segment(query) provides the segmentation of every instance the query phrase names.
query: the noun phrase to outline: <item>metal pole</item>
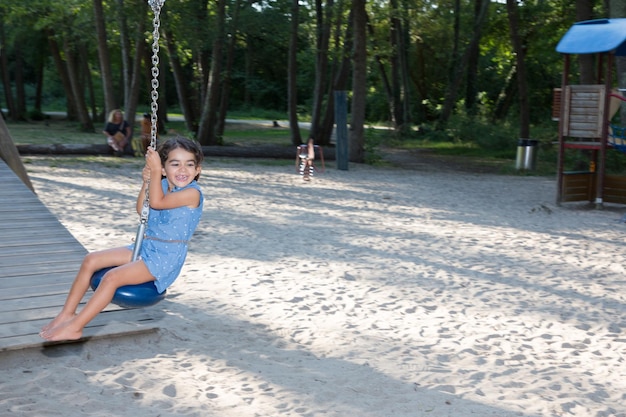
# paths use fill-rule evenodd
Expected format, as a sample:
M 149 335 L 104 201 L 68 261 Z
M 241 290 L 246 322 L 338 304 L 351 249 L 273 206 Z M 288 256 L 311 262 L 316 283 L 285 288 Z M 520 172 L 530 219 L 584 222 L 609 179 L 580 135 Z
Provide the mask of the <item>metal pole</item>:
M 132 261 L 136 261 L 139 257 L 139 253 L 141 248 L 144 236 L 146 225 L 146 223 L 142 221 L 139 225 L 138 228 L 135 240 L 135 244 L 133 250 L 132 257 Z

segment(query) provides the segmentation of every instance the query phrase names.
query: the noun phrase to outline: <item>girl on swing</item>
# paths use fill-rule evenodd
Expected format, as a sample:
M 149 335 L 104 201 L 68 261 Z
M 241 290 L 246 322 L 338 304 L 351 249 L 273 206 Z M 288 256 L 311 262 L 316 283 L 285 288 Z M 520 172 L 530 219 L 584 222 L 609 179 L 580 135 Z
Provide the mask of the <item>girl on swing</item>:
M 93 252 L 86 255 L 76 276 L 61 312 L 41 330 L 40 336 L 49 341 L 76 340 L 82 337 L 83 328 L 110 303 L 117 289 L 122 286 L 153 282 L 160 294 L 174 282 L 181 270 L 187 254 L 187 244 L 199 222 L 203 207 L 204 197 L 197 183 L 201 170 L 203 154 L 198 144 L 186 138 L 178 137 L 167 140 L 159 147 L 158 152 L 148 147 L 142 175 L 143 183 L 137 199 L 137 212 L 141 213 L 147 188 L 149 188 L 149 215 L 144 239 L 137 260 L 131 262 L 134 245 Z M 76 313 L 77 307 L 90 285 L 91 278 L 95 271 L 112 266 L 116 267 L 107 272 L 91 298 L 80 312 Z

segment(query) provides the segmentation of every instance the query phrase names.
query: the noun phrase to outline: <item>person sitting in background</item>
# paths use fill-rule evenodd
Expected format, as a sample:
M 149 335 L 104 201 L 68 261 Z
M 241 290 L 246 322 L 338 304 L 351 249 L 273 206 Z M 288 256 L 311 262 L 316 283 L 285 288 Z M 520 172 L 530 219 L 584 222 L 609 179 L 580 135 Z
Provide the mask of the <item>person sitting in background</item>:
M 141 149 L 144 154 L 151 142 L 151 115 L 148 113 L 144 113 L 143 118 L 141 124 Z M 158 141 L 158 124 L 157 129 L 156 135 Z
M 107 138 L 107 143 L 108 145 L 116 156 L 122 156 L 127 148 L 130 147 L 131 128 L 128 122 L 124 120 L 124 113 L 119 109 L 114 109 L 109 114 L 103 133 Z

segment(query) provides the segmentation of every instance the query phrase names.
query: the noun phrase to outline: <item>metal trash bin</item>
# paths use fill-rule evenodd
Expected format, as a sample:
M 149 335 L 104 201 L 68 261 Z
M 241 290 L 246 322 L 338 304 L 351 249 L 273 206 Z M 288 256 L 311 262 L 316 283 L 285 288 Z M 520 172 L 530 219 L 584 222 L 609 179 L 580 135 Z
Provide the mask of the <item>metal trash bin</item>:
M 516 170 L 534 170 L 536 166 L 537 154 L 538 141 L 530 139 L 519 139 L 518 143 L 516 159 Z

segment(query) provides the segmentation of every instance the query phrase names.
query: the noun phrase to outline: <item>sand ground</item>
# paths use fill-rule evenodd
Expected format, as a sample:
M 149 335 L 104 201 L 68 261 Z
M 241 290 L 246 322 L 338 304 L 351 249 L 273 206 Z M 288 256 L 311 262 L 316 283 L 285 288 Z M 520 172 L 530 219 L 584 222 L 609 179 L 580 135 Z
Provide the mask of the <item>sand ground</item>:
M 154 334 L 6 353 L 0 355 L 0 416 L 200 416 L 205 417 L 284 416 L 375 417 L 444 416 L 626 416 L 626 293 L 623 206 L 594 210 L 578 205 L 554 206 L 555 182 L 552 178 L 352 166 L 345 172 L 331 167 L 305 184 L 288 164 L 265 164 L 258 161 L 213 159 L 205 162 L 201 181 L 206 199 L 202 222 L 192 242 L 186 266 L 165 301 L 153 307 L 161 318 L 161 330 Z M 116 164 L 104 157 L 89 165 L 72 158 L 29 157 L 27 167 L 39 197 L 89 251 L 127 244 L 135 235 L 138 219 L 133 210 L 140 179 L 141 161 L 128 159 Z

